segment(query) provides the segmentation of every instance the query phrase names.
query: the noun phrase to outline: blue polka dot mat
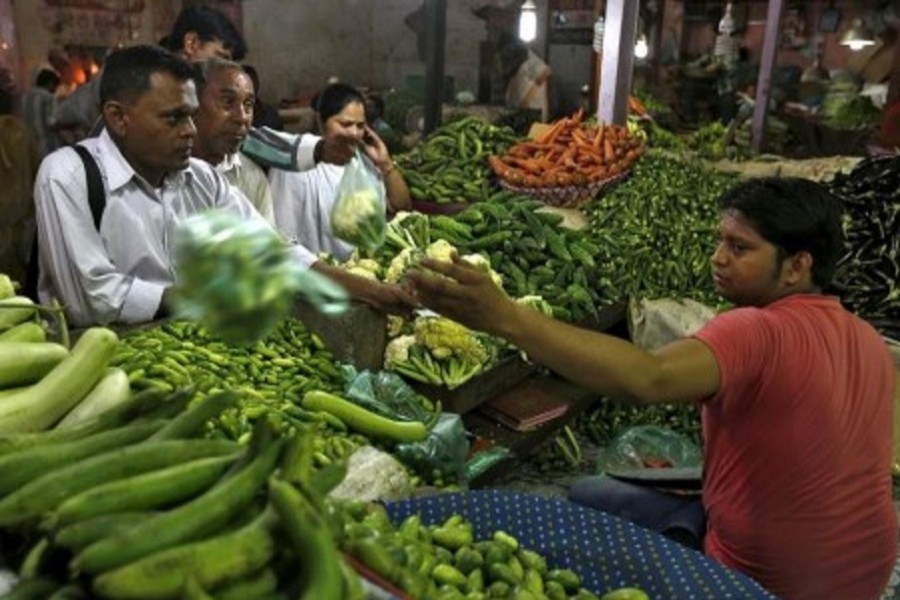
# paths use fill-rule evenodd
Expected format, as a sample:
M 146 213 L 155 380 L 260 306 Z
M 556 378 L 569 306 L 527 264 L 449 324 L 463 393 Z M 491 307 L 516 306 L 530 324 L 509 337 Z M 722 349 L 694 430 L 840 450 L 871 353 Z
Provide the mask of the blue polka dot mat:
M 436 524 L 455 514 L 460 514 L 472 523 L 476 540 L 487 539 L 498 529 L 514 535 L 523 546 L 541 553 L 551 568 L 569 568 L 581 575 L 585 587 L 598 594 L 620 587 L 639 586 L 655 600 L 713 600 L 776 598 L 748 577 L 723 566 L 700 553 L 684 547 L 660 535 L 603 512 L 583 507 L 564 500 L 501 490 L 476 490 L 394 502 L 385 505 L 393 522 L 398 523 L 411 514 L 419 513 L 425 524 Z

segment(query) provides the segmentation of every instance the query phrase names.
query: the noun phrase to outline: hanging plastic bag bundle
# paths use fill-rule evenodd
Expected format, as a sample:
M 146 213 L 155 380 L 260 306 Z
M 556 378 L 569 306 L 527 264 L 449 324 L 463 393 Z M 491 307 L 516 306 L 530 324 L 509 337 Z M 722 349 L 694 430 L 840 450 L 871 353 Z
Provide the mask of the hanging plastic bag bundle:
M 336 191 L 336 200 L 331 211 L 331 221 L 332 233 L 340 239 L 365 250 L 375 250 L 384 243 L 386 226 L 384 191 L 366 167 L 358 149 L 346 167 Z
M 228 343 L 244 344 L 251 343 L 267 334 L 290 313 L 294 300 L 298 296 L 326 314 L 336 314 L 348 309 L 348 297 L 345 290 L 327 278 L 298 264 L 286 244 L 275 231 L 261 221 L 244 219 L 234 214 L 214 210 L 190 217 L 180 226 L 175 237 L 174 256 L 177 276 L 175 306 L 178 316 L 198 321 L 215 335 Z

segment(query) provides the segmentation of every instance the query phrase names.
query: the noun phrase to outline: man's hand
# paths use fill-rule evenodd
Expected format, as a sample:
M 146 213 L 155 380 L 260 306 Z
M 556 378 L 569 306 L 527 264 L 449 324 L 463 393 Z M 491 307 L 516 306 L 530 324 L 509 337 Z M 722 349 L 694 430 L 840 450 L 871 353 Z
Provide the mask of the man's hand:
M 418 302 L 410 291 L 396 284 L 373 282 L 370 290 L 360 295 L 360 300 L 385 313 L 398 315 L 409 318 L 413 310 L 419 306 Z
M 315 270 L 343 286 L 354 300 L 365 303 L 382 312 L 404 316 L 410 316 L 413 310 L 418 307 L 418 303 L 414 295 L 408 290 L 397 285 L 384 283 L 359 276 L 349 272 L 342 268 L 318 261 L 311 267 Z
M 447 317 L 471 328 L 502 336 L 509 334 L 510 323 L 514 320 L 517 305 L 492 280 L 488 274 L 465 262 L 454 253 L 452 263 L 424 259 L 420 264 L 424 269 L 412 269 L 407 275 L 420 301 L 427 307 Z

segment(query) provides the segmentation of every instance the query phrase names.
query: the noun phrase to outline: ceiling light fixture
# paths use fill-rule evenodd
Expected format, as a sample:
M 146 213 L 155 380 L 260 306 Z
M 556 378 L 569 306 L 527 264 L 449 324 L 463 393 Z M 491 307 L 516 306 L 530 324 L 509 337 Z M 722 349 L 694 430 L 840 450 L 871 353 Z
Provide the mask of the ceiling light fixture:
M 852 22 L 850 26 L 841 37 L 840 44 L 848 47 L 853 51 L 857 51 L 876 44 L 874 37 L 868 30 L 860 18 L 855 18 Z
M 533 0 L 525 0 L 522 5 L 519 21 L 519 38 L 524 42 L 531 42 L 536 38 L 537 28 L 537 21 L 536 6 Z

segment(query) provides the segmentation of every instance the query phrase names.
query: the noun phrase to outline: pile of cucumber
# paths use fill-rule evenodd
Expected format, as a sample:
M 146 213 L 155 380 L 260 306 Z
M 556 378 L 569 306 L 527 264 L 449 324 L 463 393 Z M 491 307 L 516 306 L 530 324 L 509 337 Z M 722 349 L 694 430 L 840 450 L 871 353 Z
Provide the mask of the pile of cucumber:
M 336 547 L 319 511 L 325 491 L 313 485 L 312 454 L 297 443 L 286 441 L 265 425 L 259 426 L 247 448 L 232 441 L 195 438 L 208 416 L 235 401 L 236 393 L 215 394 L 171 419 L 163 416 L 170 409 L 155 390 L 136 395 L 143 401 L 138 417 L 120 426 L 96 432 L 83 426 L 75 436 L 59 437 L 55 431 L 32 436 L 28 443 L 6 444 L 0 454 L 0 530 L 5 535 L 4 550 L 21 549 L 6 557 L 18 571 L 21 580 L 9 598 L 70 598 L 74 597 L 129 598 L 277 598 L 289 585 L 320 598 L 360 598 L 348 589 L 359 586 L 353 574 L 342 569 L 296 578 L 298 561 L 339 562 Z M 340 481 L 347 467 L 340 465 L 314 478 L 331 486 Z M 307 556 L 312 547 L 316 558 Z
M 14 295 L 14 287 L 5 275 L 0 274 L 0 295 L 8 295 L 0 300 L 0 435 L 36 432 L 53 428 L 69 428 L 83 423 L 105 410 L 127 401 L 131 394 L 128 378 L 121 369 L 107 368 L 118 343 L 117 335 L 110 329 L 97 327 L 86 330 L 71 350 L 62 344 L 49 341 L 45 327 L 38 317 L 40 308 L 27 298 Z

